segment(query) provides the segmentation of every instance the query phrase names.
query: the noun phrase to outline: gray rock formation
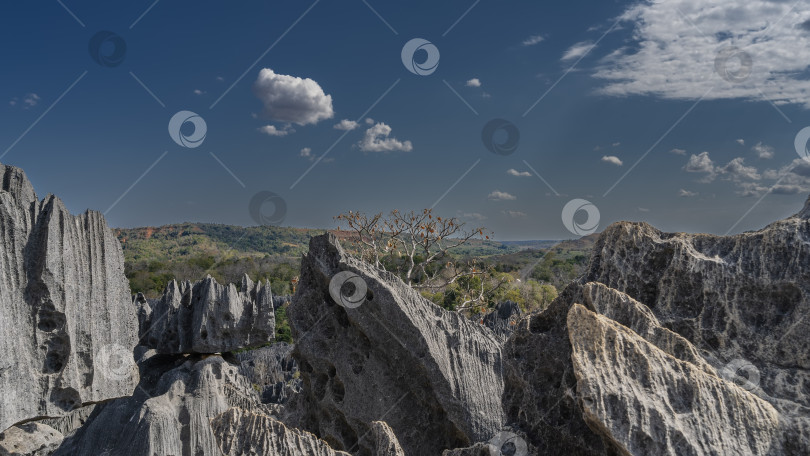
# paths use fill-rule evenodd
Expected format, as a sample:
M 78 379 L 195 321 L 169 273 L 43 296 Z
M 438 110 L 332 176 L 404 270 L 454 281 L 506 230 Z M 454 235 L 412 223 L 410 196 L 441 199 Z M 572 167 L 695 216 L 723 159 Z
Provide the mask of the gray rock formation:
M 284 420 L 294 426 L 309 430 L 325 440 L 334 448 L 358 454 L 374 454 L 370 442 L 360 438 L 369 432 L 372 421 L 384 420 L 394 432 L 407 455 L 440 454 L 443 449 L 467 446 L 475 442 L 488 440 L 502 425 L 501 395 L 503 391 L 500 344 L 491 331 L 458 315 L 435 306 L 394 276 L 347 256 L 332 234 L 312 238 L 309 252 L 302 262 L 302 272 L 297 293 L 287 312 L 296 345 L 294 355 L 299 363 L 305 390 L 291 401 L 290 409 L 297 412 Z M 343 283 L 347 275 L 359 278 Z
M 222 454 L 227 456 L 260 455 L 295 456 L 349 456 L 349 453 L 336 451 L 332 449 L 323 441 L 309 433 L 288 428 L 281 422 L 267 415 L 234 408 L 232 408 L 214 419 L 211 424 Z
M 810 362 L 810 340 L 805 336 L 810 328 L 810 280 L 810 219 L 796 215 L 757 231 L 728 237 L 663 233 L 643 223 L 617 223 L 601 234 L 585 277 L 567 288 L 545 312 L 525 318 L 505 346 L 505 385 L 504 406 L 508 420 L 526 434 L 534 452 L 554 454 L 713 454 L 740 451 L 746 454 L 810 454 Z M 739 437 L 739 430 L 750 430 L 741 446 L 717 441 Z M 581 311 L 570 317 L 568 312 L 576 302 L 585 305 L 596 317 Z M 666 391 L 687 395 L 687 399 L 667 399 Z M 672 416 L 672 409 L 689 414 L 689 418 Z M 669 447 L 657 447 L 649 442 L 668 442 Z M 590 321 L 590 326 L 576 323 L 578 318 Z M 721 411 L 709 413 L 711 406 Z M 594 331 L 604 335 L 600 341 Z
M 294 395 L 300 392 L 302 388 L 299 369 L 295 360 L 292 356 L 293 346 L 283 342 L 279 342 L 270 346 L 238 353 L 236 357 L 240 364 L 240 371 L 260 392 L 262 403 L 283 405 Z
M 373 447 L 373 454 L 376 456 L 405 456 L 405 453 L 401 447 L 392 429 L 384 421 L 376 421 L 371 423 L 371 436 L 374 442 Z
M 512 301 L 506 301 L 497 304 L 493 310 L 485 315 L 481 320 L 482 324 L 504 339 L 508 338 L 514 331 L 516 325 L 523 313 L 517 303 Z
M 234 284 L 220 285 L 211 277 L 195 283 L 173 281 L 168 284 L 162 298 L 150 302 L 138 296 L 135 300 L 139 307 L 140 335 L 144 345 L 165 354 L 220 353 L 244 348 L 260 346 L 274 340 L 275 315 L 269 282 L 254 284 L 245 274 L 239 291 Z
M 64 437 L 60 432 L 44 424 L 33 422 L 22 424 L 10 428 L 0 434 L 0 456 L 47 456 L 52 454 L 58 447 L 61 443 Z
M 675 345 L 666 350 L 642 337 L 627 327 L 575 303 L 568 315 L 568 328 L 573 350 L 573 366 L 578 379 L 577 394 L 581 401 L 585 421 L 594 429 L 611 440 L 624 454 L 643 455 L 685 455 L 737 454 L 754 455 L 784 454 L 779 414 L 770 404 L 740 387 L 714 375 L 685 360 Z
M 191 357 L 180 361 L 178 367 L 167 366 L 164 373 L 154 386 L 144 380 L 132 397 L 116 400 L 99 406 L 87 423 L 72 436 L 66 439 L 55 455 L 89 454 L 128 455 L 138 456 L 195 454 L 193 455 L 220 455 L 219 445 L 210 424 L 211 420 L 233 407 L 243 408 L 260 412 L 266 411 L 261 404 L 257 395 L 248 382 L 238 371 L 238 367 L 225 361 L 219 356 L 210 356 L 203 359 Z
M 0 430 L 33 418 L 62 416 L 82 405 L 130 395 L 138 382 L 138 371 L 131 354 L 138 341 L 136 310 L 131 304 L 128 282 L 124 274 L 124 261 L 120 245 L 100 213 L 89 211 L 79 216 L 72 216 L 59 199 L 50 195 L 40 202 L 23 172 L 16 168 L 0 165 L 0 289 Z

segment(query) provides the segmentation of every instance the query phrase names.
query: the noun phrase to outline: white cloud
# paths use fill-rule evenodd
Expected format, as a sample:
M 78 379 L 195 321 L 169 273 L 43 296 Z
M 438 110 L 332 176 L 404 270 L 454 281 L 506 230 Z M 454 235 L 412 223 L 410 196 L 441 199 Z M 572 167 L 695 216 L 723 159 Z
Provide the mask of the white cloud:
M 365 121 L 366 124 L 369 125 L 373 125 L 375 124 L 375 120 L 371 118 L 366 118 Z
M 769 159 L 773 158 L 775 152 L 773 147 L 766 145 L 760 142 L 752 147 L 752 150 L 756 153 L 759 158 L 764 159 Z
M 272 136 L 283 137 L 295 132 L 289 125 L 285 126 L 280 129 L 272 125 L 267 125 L 259 128 L 258 130 L 263 133 Z
M 413 149 L 411 141 L 401 141 L 390 136 L 392 128 L 384 123 L 378 123 L 367 130 L 363 139 L 358 144 L 361 151 L 368 152 L 380 152 L 403 151 L 408 152 Z
M 633 28 L 632 41 L 606 56 L 594 75 L 608 84 L 600 89 L 601 93 L 615 96 L 648 95 L 677 100 L 716 99 L 742 99 L 752 101 L 772 100 L 776 105 L 790 103 L 810 106 L 810 80 L 807 76 L 807 63 L 810 59 L 810 31 L 806 26 L 807 12 L 790 1 L 750 0 L 743 2 L 736 0 L 669 0 L 648 2 L 635 2 L 619 17 Z M 733 83 L 722 79 L 715 70 L 716 65 L 726 77 L 742 69 L 740 57 L 728 58 L 717 52 L 733 46 L 746 53 L 751 59 L 750 75 L 743 82 Z
M 333 128 L 340 130 L 346 131 L 350 131 L 356 129 L 360 126 L 358 122 L 346 119 L 342 119 L 338 124 L 335 124 Z
M 522 44 L 525 46 L 532 46 L 538 44 L 543 41 L 544 41 L 544 37 L 540 35 L 534 35 L 524 40 Z
M 202 95 L 206 93 L 206 92 L 199 89 L 196 89 L 192 92 L 196 95 Z
M 316 124 L 321 120 L 333 118 L 334 114 L 331 95 L 327 95 L 316 81 L 287 75 L 278 74 L 270 69 L 266 68 L 261 70 L 258 77 L 253 86 L 254 94 L 264 103 L 264 114 L 277 121 L 301 125 Z
M 621 145 L 621 143 L 620 142 L 616 142 L 612 144 L 613 147 L 617 147 Z
M 709 156 L 709 152 L 703 152 L 698 155 L 692 155 L 683 169 L 687 172 L 692 173 L 697 173 L 706 174 L 702 180 L 704 182 L 712 182 L 716 176 L 716 173 L 714 163 Z
M 623 164 L 622 160 L 615 156 L 603 156 L 601 159 L 602 162 L 609 163 L 618 166 L 622 166 Z
M 725 178 L 736 182 L 744 180 L 760 180 L 761 176 L 756 168 L 754 167 L 745 166 L 743 157 L 739 157 L 730 161 L 729 163 L 722 167 L 719 167 L 715 170 Z
M 590 52 L 595 45 L 589 41 L 584 41 L 575 44 L 568 49 L 564 54 L 561 59 L 561 61 L 566 62 L 572 60 L 577 59 L 585 55 Z
M 26 108 L 28 108 L 33 107 L 37 105 L 40 99 L 40 97 L 36 94 L 34 93 L 30 93 L 23 98 L 23 102 Z
M 678 196 L 686 198 L 699 196 L 699 192 L 694 192 L 683 189 L 679 189 Z
M 743 139 L 737 139 L 736 142 L 741 145 L 744 146 L 745 146 L 745 140 Z
M 677 155 L 684 155 L 686 154 L 686 150 L 677 148 L 673 148 L 675 149 L 670 150 L 670 153 Z
M 520 172 L 514 169 L 510 169 L 508 170 L 507 171 L 507 175 L 508 174 L 515 177 L 531 177 L 531 173 L 527 172 L 529 171 Z
M 644 213 L 648 213 L 652 211 L 648 208 L 638 207 L 638 211 Z
M 481 82 L 478 78 L 474 78 L 467 81 L 466 84 L 467 87 L 480 87 L 482 86 Z
M 502 212 L 512 218 L 522 218 L 527 216 L 527 214 L 523 212 L 519 211 L 515 211 L 509 210 L 508 211 L 504 211 Z
M 221 76 L 217 76 L 215 79 L 219 82 L 224 82 L 225 78 Z
M 488 199 L 495 201 L 512 200 L 516 200 L 516 197 L 506 192 L 502 192 L 498 190 L 495 190 L 488 195 Z
M 302 148 L 299 155 L 304 158 L 306 158 L 311 161 L 315 158 L 312 155 L 312 149 L 308 147 L 304 147 L 306 148 Z

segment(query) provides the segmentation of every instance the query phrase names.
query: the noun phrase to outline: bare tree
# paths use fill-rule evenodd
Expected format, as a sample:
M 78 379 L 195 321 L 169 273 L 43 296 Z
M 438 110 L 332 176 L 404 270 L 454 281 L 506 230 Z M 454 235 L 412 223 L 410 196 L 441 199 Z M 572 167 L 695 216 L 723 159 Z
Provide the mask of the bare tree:
M 477 278 L 481 280 L 464 280 L 461 287 L 463 303 L 459 308 L 468 309 L 484 301 L 490 296 L 493 286 L 485 279 L 486 271 L 479 267 L 474 259 L 456 260 L 450 255 L 451 251 L 476 239 L 487 240 L 491 237 L 484 227 L 467 230 L 464 223 L 454 218 L 445 218 L 434 215 L 431 209 L 425 209 L 420 212 L 402 212 L 394 210 L 384 217 L 382 213 L 371 216 L 358 212 L 348 212 L 334 218 L 345 223 L 354 235 L 352 240 L 361 258 L 381 268 L 386 269 L 385 258 L 394 259 L 396 272 L 412 287 L 436 292 L 464 278 Z M 494 285 L 500 287 L 502 283 Z

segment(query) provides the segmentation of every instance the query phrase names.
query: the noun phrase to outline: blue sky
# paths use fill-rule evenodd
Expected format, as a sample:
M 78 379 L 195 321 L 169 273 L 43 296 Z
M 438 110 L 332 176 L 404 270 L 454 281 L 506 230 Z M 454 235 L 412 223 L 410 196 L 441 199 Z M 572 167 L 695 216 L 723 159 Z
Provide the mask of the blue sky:
M 798 211 L 810 191 L 810 165 L 799 157 L 794 144 L 798 132 L 810 124 L 810 9 L 805 4 L 759 0 L 749 2 L 674 0 L 662 2 L 411 1 L 292 1 L 236 2 L 147 1 L 83 2 L 64 0 L 7 3 L 0 18 L 3 45 L 0 93 L 0 162 L 24 168 L 41 196 L 54 192 L 76 213 L 89 208 L 105 212 L 111 226 L 145 226 L 190 221 L 253 225 L 249 202 L 259 192 L 274 192 L 286 202 L 283 226 L 331 227 L 334 215 L 353 209 L 369 212 L 428 208 L 492 229 L 497 239 L 555 239 L 576 237 L 561 216 L 568 201 L 583 198 L 599 209 L 598 230 L 617 220 L 645 220 L 664 230 L 722 233 L 754 229 Z M 204 120 L 208 132 L 199 147 L 189 148 L 174 142 L 168 131 L 169 120 L 179 111 L 191 111 Z M 482 142 L 482 128 L 493 119 L 506 119 L 521 133 L 518 149 L 510 155 L 492 154 Z M 439 52 L 439 64 L 430 75 L 413 74 L 402 62 L 402 48 L 415 37 L 430 42 Z M 103 64 L 116 45 L 109 36 L 118 36 L 127 46 L 120 65 Z M 91 38 L 108 30 L 106 43 L 91 58 Z M 574 217 L 582 232 L 593 225 L 581 210 Z M 189 136 L 194 129 L 187 123 L 180 132 Z M 419 64 L 427 55 L 421 50 L 414 57 Z M 507 139 L 501 129 L 494 141 Z

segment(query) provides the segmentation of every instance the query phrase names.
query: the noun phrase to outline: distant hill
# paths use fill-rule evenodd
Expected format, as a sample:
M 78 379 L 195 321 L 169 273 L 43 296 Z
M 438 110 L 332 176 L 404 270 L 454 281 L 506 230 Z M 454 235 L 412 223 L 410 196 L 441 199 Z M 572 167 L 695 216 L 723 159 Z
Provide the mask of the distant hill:
M 244 227 L 217 224 L 195 223 L 185 223 L 173 225 L 114 230 L 122 245 L 126 263 L 126 272 L 133 292 L 142 292 L 151 297 L 159 295 L 171 279 L 188 280 L 198 280 L 209 274 L 222 283 L 239 282 L 242 274 L 248 273 L 253 280 L 270 279 L 274 294 L 287 294 L 292 292 L 292 279 L 297 276 L 301 256 L 307 251 L 310 238 L 327 230 L 266 226 Z M 513 242 L 508 243 L 488 240 L 473 240 L 468 244 L 450 251 L 454 256 L 487 258 L 518 253 L 524 249 Z M 333 231 L 343 242 L 345 248 L 351 249 L 352 232 Z

